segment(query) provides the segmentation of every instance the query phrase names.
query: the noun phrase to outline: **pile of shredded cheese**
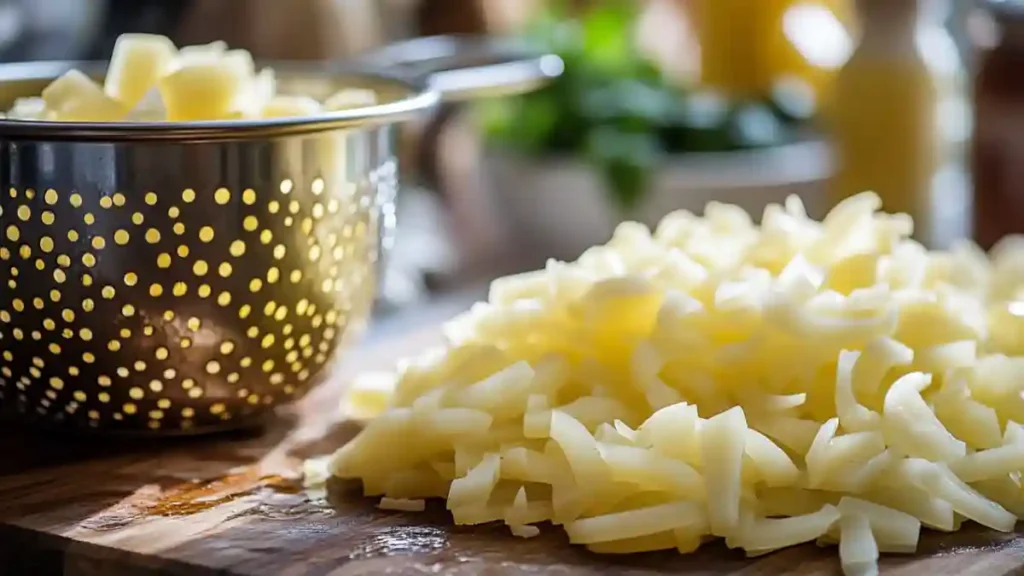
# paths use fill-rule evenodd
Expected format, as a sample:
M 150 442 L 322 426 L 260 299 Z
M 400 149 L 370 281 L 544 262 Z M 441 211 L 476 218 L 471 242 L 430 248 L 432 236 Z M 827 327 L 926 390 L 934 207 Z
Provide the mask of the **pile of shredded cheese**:
M 366 496 L 383 496 L 382 509 L 421 510 L 424 498 L 443 498 L 458 525 L 502 521 L 519 537 L 537 535 L 536 524 L 549 521 L 564 528 L 572 542 L 606 554 L 673 549 L 686 554 L 716 536 L 753 556 L 806 542 L 837 545 L 845 574 L 876 574 L 879 552 L 914 552 L 921 528 L 955 532 L 966 519 L 999 531 L 1011 531 L 1023 511 L 1024 430 L 1024 299 L 1024 240 L 1008 239 L 989 258 L 972 244 L 934 253 L 909 238 L 913 224 L 908 216 L 883 214 L 877 195 L 867 193 L 845 200 L 821 222 L 810 220 L 797 198 L 767 208 L 759 226 L 739 207 L 711 203 L 702 218 L 684 211 L 668 215 L 653 232 L 638 223 L 620 224 L 609 244 L 590 249 L 576 263 L 549 262 L 546 269 L 494 281 L 487 301 L 445 325 L 446 346 L 403 363 L 391 378 L 377 376 L 353 388 L 348 404 L 373 417 L 359 436 L 328 458 L 307 463 L 311 483 L 330 475 L 363 481 Z

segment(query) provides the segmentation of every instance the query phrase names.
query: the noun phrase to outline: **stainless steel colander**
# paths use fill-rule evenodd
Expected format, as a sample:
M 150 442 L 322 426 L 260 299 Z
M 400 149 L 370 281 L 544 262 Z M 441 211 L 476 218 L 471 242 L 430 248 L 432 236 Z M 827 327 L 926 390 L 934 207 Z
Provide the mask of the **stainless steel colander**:
M 470 40 L 430 38 L 391 47 L 354 66 L 275 64 L 282 90 L 324 97 L 343 87 L 370 88 L 378 94 L 380 105 L 302 118 L 224 122 L 119 124 L 0 121 L 0 415 L 15 421 L 98 428 L 107 431 L 193 432 L 251 424 L 277 405 L 295 399 L 315 383 L 341 343 L 365 324 L 374 294 L 379 252 L 395 225 L 394 200 L 398 184 L 392 132 L 395 124 L 430 108 L 444 96 L 462 98 L 527 90 L 560 71 L 558 60 Z M 102 66 L 67 62 L 0 65 L 0 105 L 7 106 L 17 97 L 37 95 L 48 82 L 72 66 L 102 75 Z M 459 69 L 431 75 L 421 73 L 441 63 Z

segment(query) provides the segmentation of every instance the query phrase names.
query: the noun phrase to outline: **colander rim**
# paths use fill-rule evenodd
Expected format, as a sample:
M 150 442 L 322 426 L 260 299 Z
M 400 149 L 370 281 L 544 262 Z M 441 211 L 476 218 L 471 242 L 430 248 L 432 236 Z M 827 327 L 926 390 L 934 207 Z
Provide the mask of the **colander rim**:
M 171 122 L 123 122 L 32 121 L 0 118 L 0 138 L 48 141 L 168 141 L 253 140 L 300 134 L 309 134 L 335 130 L 381 126 L 409 120 L 434 107 L 441 101 L 441 93 L 430 86 L 429 78 L 383 70 L 378 66 L 355 63 L 277 60 L 256 62 L 260 66 L 266 66 L 287 74 L 304 73 L 312 75 L 357 77 L 370 81 L 390 83 L 407 92 L 399 98 L 379 104 L 298 117 L 233 120 Z M 0 83 L 54 79 L 73 67 L 88 73 L 103 73 L 108 63 L 103 61 L 52 60 L 47 61 L 0 63 Z

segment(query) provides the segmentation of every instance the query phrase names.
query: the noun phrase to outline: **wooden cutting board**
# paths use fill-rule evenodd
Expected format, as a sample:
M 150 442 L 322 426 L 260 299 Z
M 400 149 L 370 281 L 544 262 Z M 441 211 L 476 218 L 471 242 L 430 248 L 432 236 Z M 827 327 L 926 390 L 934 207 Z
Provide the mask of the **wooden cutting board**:
M 136 574 L 328 575 L 339 576 L 377 574 L 416 575 L 582 575 L 614 573 L 641 576 L 664 574 L 822 575 L 840 573 L 835 550 L 808 545 L 752 560 L 717 543 L 685 558 L 671 552 L 601 558 L 568 544 L 560 529 L 545 526 L 541 536 L 526 541 L 512 537 L 502 526 L 454 527 L 440 505 L 423 514 L 383 512 L 351 490 L 335 490 L 325 496 L 303 493 L 286 477 L 302 457 L 327 452 L 355 434 L 356 425 L 335 421 L 339 395 L 354 371 L 379 368 L 438 339 L 436 325 L 389 336 L 350 351 L 336 378 L 306 397 L 294 414 L 259 433 L 169 441 L 151 441 L 123 444 L 95 438 L 38 438 L 4 429 L 0 435 L 0 574 L 63 574 L 69 576 Z M 927 534 L 917 556 L 885 558 L 882 574 L 992 576 L 1024 573 L 1024 538 L 971 528 L 955 535 Z

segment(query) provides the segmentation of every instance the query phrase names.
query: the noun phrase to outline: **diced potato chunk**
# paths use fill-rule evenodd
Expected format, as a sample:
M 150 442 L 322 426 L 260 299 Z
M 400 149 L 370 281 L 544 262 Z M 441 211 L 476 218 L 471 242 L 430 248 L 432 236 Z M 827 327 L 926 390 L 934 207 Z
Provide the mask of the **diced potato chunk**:
M 160 80 L 160 92 L 167 108 L 169 121 L 195 121 L 224 119 L 234 117 L 239 111 L 239 102 L 245 91 L 250 88 L 250 78 L 246 76 L 245 63 L 239 59 L 233 60 L 224 59 L 219 61 L 205 62 L 188 65 Z
M 170 69 L 177 54 L 176 46 L 165 36 L 146 34 L 123 34 L 116 40 L 104 85 L 106 94 L 128 108 L 133 108 L 158 82 Z
M 128 110 L 123 105 L 106 94 L 96 82 L 78 70 L 70 70 L 53 82 L 42 91 L 42 99 L 48 111 L 52 112 L 61 121 L 97 122 L 116 121 L 122 119 Z
M 344 89 L 335 93 L 324 101 L 323 108 L 328 111 L 335 110 L 341 110 L 375 105 L 378 101 L 376 92 L 372 90 L 354 89 Z

